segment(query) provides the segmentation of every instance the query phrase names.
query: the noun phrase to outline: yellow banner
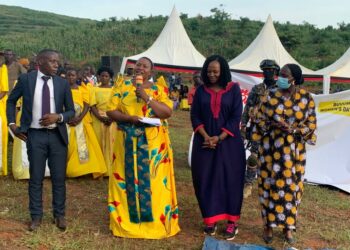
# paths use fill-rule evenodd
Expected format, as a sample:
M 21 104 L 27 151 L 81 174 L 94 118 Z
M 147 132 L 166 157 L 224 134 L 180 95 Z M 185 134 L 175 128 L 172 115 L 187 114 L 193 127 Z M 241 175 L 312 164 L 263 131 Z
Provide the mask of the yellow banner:
M 332 100 L 334 101 L 321 102 L 319 103 L 318 110 L 319 113 L 330 113 L 348 116 L 350 116 L 350 100 Z

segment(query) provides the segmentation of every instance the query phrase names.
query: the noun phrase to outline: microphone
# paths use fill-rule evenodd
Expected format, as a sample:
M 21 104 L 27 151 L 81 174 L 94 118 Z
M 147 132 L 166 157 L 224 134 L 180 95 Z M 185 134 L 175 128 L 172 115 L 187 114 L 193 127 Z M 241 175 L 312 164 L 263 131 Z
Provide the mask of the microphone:
M 135 79 L 136 87 L 140 87 L 143 83 L 143 79 L 142 75 L 136 75 Z M 138 98 L 137 96 L 137 102 L 139 103 L 141 101 L 139 96 Z

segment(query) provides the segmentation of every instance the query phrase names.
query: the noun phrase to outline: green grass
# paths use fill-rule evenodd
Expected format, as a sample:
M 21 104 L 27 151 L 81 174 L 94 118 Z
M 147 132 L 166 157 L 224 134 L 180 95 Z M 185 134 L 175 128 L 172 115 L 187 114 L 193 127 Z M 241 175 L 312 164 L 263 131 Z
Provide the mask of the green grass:
M 67 180 L 67 214 L 68 230 L 62 234 L 52 223 L 51 208 L 51 184 L 49 180 L 45 180 L 44 187 L 44 217 L 42 226 L 37 232 L 31 233 L 26 230 L 29 219 L 27 188 L 27 181 L 16 181 L 10 176 L 0 178 L 0 249 L 108 249 L 170 249 L 201 249 L 204 239 L 201 216 L 192 186 L 191 171 L 187 164 L 188 143 L 192 132 L 189 119 L 189 112 L 177 111 L 170 120 L 170 132 L 175 158 L 175 168 L 177 192 L 180 211 L 180 224 L 182 231 L 176 236 L 162 240 L 127 239 L 113 237 L 108 228 L 109 220 L 106 202 L 108 187 L 108 179 L 94 180 L 88 177 Z M 316 186 L 306 185 L 302 203 L 299 212 L 297 231 L 295 235 L 297 242 L 294 246 L 299 249 L 304 249 L 309 247 L 313 249 L 329 248 L 340 249 L 350 249 L 350 202 L 349 195 L 334 189 Z M 233 242 L 265 245 L 261 239 L 262 229 L 262 224 L 257 196 L 257 190 L 255 186 L 252 196 L 244 201 L 240 225 L 240 233 Z M 282 249 L 286 246 L 281 232 L 275 231 L 272 247 L 276 249 Z M 219 227 L 224 228 L 222 222 Z
M 96 22 L 91 20 L 87 19 L 71 17 L 60 15 L 55 14 L 43 11 L 37 11 L 25 8 L 14 6 L 0 5 L 0 23 L 2 24 L 0 28 L 0 35 L 5 35 L 9 33 L 13 34 L 26 32 L 30 32 L 34 30 L 43 30 L 52 27 L 63 27 L 73 25 L 86 24 L 90 24 Z

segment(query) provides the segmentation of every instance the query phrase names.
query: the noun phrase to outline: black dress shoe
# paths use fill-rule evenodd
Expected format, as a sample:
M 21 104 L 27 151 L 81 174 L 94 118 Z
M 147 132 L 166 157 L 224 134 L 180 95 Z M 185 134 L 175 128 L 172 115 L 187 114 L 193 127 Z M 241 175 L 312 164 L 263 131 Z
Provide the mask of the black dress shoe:
M 30 223 L 28 229 L 30 231 L 35 231 L 41 224 L 42 220 L 40 219 L 33 219 Z
M 65 217 L 61 216 L 62 217 L 58 217 L 54 219 L 54 221 L 56 225 L 61 231 L 65 231 L 67 227 L 67 223 L 66 222 Z

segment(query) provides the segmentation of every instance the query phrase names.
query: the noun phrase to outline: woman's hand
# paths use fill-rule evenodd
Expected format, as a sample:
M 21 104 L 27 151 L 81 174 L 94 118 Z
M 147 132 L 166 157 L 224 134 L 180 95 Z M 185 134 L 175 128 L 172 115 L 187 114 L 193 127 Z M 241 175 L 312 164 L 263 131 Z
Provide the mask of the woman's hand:
M 99 115 L 95 117 L 101 122 L 104 123 L 106 119 L 106 117 Z
M 103 116 L 100 115 L 96 116 L 98 120 L 104 124 L 104 125 L 109 126 L 110 126 L 112 122 L 112 118 L 111 120 L 108 116 Z
M 19 131 L 19 130 L 16 124 L 12 124 L 11 123 L 10 128 L 14 135 L 23 141 L 26 142 L 27 138 L 27 135 Z
M 290 126 L 286 122 L 282 121 L 280 123 L 279 121 L 279 126 L 280 124 L 279 128 L 284 131 L 290 133 L 292 133 L 292 130 Z
M 135 92 L 137 97 L 145 101 L 146 102 L 147 102 L 149 97 L 145 91 L 143 85 L 137 85 L 136 88 Z
M 103 117 L 103 121 L 101 122 L 103 122 L 105 126 L 110 126 L 111 125 L 113 121 L 109 118 L 107 117 Z
M 205 148 L 215 149 L 219 141 L 219 137 L 218 136 L 214 136 L 210 137 L 209 136 L 205 138 L 204 139 L 204 143 L 203 141 L 202 147 Z
M 140 120 L 138 119 L 141 119 L 137 116 L 130 116 L 128 120 L 128 122 L 133 124 L 136 125 L 140 124 Z
M 273 125 L 274 127 L 286 132 L 290 133 L 291 131 L 291 127 L 284 121 L 280 121 L 276 122 L 276 121 L 272 123 L 272 127 Z
M 77 126 L 82 120 L 83 119 L 79 117 L 75 117 L 71 119 L 68 123 L 69 126 Z

